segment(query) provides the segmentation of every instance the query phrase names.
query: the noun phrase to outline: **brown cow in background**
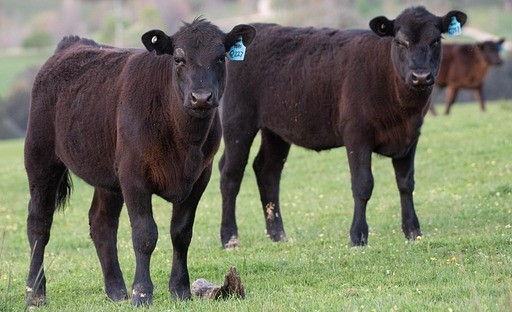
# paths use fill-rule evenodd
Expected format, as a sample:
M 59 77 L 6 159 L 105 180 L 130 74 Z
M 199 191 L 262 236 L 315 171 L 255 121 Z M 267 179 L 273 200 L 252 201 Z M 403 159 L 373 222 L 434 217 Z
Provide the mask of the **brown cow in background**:
M 436 80 L 436 85 L 441 88 L 447 87 L 446 96 L 446 107 L 445 114 L 449 114 L 451 106 L 454 104 L 459 88 L 473 89 L 478 100 L 482 111 L 485 111 L 485 100 L 482 92 L 483 82 L 489 66 L 496 65 L 500 65 L 503 61 L 499 55 L 500 49 L 505 39 L 501 39 L 498 41 L 486 41 L 474 44 L 449 44 L 443 45 L 442 62 L 440 70 Z M 429 107 L 432 114 L 437 115 L 433 104 Z

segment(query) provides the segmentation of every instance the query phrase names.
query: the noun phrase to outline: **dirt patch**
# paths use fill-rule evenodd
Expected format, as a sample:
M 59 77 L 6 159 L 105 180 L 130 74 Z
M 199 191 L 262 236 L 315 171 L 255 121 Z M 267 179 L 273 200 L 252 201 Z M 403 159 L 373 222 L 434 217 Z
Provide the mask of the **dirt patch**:
M 193 293 L 198 296 L 202 299 L 226 299 L 232 297 L 245 299 L 245 293 L 243 285 L 240 276 L 238 275 L 234 266 L 230 266 L 230 272 L 224 276 L 224 285 L 221 286 L 213 284 L 205 279 L 201 278 L 197 280 L 192 284 L 191 288 Z

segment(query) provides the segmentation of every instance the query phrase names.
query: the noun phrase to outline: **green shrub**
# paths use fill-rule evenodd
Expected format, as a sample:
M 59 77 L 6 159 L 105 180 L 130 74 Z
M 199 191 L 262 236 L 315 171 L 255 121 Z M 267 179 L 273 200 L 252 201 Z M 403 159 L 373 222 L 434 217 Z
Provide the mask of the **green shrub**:
M 41 49 L 49 47 L 53 45 L 54 45 L 54 40 L 51 34 L 47 31 L 38 29 L 39 30 L 33 30 L 22 42 L 22 47 L 26 49 Z

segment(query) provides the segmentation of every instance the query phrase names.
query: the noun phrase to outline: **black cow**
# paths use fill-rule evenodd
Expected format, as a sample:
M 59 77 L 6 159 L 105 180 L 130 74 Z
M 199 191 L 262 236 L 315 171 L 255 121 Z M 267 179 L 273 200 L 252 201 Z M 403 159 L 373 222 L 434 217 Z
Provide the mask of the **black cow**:
M 238 246 L 238 233 L 235 215 L 235 203 L 248 157 L 250 147 L 257 132 L 261 131 L 262 143 L 253 164 L 257 179 L 268 234 L 273 241 L 286 240 L 279 200 L 279 185 L 281 173 L 292 143 L 316 151 L 346 146 L 351 175 L 354 204 L 354 217 L 350 232 L 351 244 L 355 246 L 367 244 L 368 226 L 366 220 L 366 205 L 371 195 L 374 183 L 371 168 L 371 154 L 376 153 L 392 158 L 402 206 L 402 228 L 407 238 L 414 239 L 421 234 L 413 202 L 414 176 L 414 157 L 423 119 L 428 108 L 432 90 L 441 60 L 441 35 L 448 30 L 453 17 L 463 25 L 467 15 L 458 11 L 451 11 L 443 17 L 434 16 L 423 7 L 405 9 L 394 21 L 382 16 L 370 20 L 371 31 L 283 27 L 275 24 L 255 24 L 258 33 L 251 47 L 251 55 L 242 63 L 228 64 L 228 80 L 221 118 L 223 126 L 225 149 L 219 164 L 221 175 L 222 209 L 221 241 L 224 247 Z
M 151 196 L 155 194 L 173 203 L 171 230 L 173 257 L 169 285 L 170 294 L 179 298 L 190 298 L 190 291 L 187 258 L 196 208 L 210 177 L 213 158 L 220 144 L 221 131 L 217 108 L 225 86 L 225 52 L 242 37 L 245 45 L 249 45 L 255 34 L 254 27 L 240 24 L 227 34 L 203 19 L 197 19 L 183 27 L 171 37 L 158 30 L 152 30 L 142 36 L 142 41 L 149 51 L 121 49 L 100 45 L 91 40 L 69 37 L 62 40 L 55 53 L 43 66 L 37 76 L 33 88 L 28 128 L 25 144 L 25 164 L 29 181 L 30 197 L 27 225 L 32 257 L 27 281 L 26 296 L 28 305 L 40 305 L 46 302 L 46 281 L 43 266 L 44 249 L 48 242 L 55 208 L 64 203 L 70 189 L 69 170 L 96 188 L 89 213 L 90 231 L 103 271 L 106 293 L 114 301 L 126 299 L 128 295 L 117 257 L 117 237 L 118 221 L 123 203 L 126 203 L 132 229 L 132 238 L 136 260 L 136 270 L 132 287 L 131 300 L 133 305 L 151 304 L 153 295 L 153 284 L 149 275 L 150 258 L 157 242 L 158 230 L 152 215 Z

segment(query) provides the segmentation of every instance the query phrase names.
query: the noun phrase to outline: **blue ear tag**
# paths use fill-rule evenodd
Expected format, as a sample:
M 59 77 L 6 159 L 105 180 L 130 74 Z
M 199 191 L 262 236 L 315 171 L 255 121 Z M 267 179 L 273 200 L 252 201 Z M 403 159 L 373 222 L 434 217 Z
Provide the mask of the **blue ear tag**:
M 228 53 L 228 59 L 234 61 L 243 61 L 245 56 L 246 47 L 244 45 L 242 41 L 242 37 L 240 36 L 238 40 L 230 49 Z
M 455 37 L 460 35 L 461 33 L 461 25 L 457 20 L 455 16 L 452 16 L 451 22 L 450 23 L 448 27 L 448 37 Z
M 499 46 L 499 52 L 503 52 L 505 50 L 504 47 L 504 43 L 501 43 Z

